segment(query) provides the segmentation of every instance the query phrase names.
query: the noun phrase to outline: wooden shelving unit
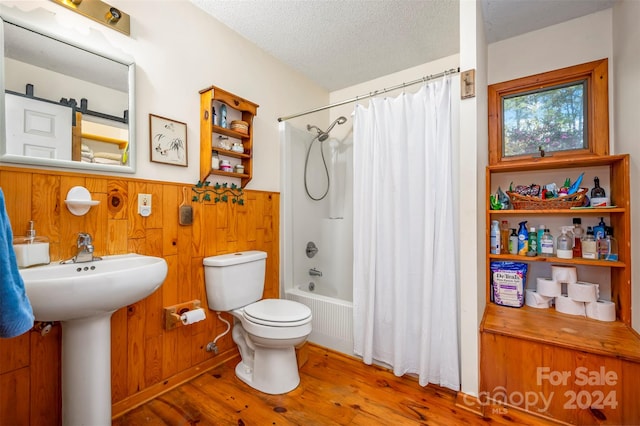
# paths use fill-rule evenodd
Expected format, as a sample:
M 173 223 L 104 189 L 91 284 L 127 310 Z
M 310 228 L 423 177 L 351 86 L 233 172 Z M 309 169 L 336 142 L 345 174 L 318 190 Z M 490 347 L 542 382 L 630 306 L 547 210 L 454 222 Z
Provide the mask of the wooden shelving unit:
M 488 200 L 486 207 L 486 241 L 490 241 L 490 221 L 534 217 L 543 221 L 559 219 L 564 223 L 572 217 L 593 219 L 597 216 L 606 216 L 613 229 L 619 245 L 619 260 L 614 262 L 578 258 L 564 259 L 553 257 L 530 257 L 507 254 L 490 254 L 487 246 L 486 255 L 486 306 L 480 329 L 481 376 L 480 391 L 490 394 L 496 389 L 503 389 L 507 394 L 533 392 L 556 397 L 546 406 L 528 406 L 512 402 L 507 404 L 555 420 L 572 424 L 632 424 L 640 419 L 640 410 L 620 407 L 637 405 L 636 379 L 629 380 L 630 374 L 640 374 L 640 335 L 631 328 L 631 277 L 630 160 L 628 154 L 572 159 L 563 158 L 516 164 L 502 164 L 486 167 L 486 194 L 496 193 L 496 181 L 519 181 L 520 175 L 533 172 L 573 176 L 584 170 L 608 171 L 609 191 L 616 208 L 533 210 L 491 210 Z M 525 262 L 531 265 L 559 264 L 577 266 L 579 280 L 582 268 L 601 268 L 610 278 L 611 300 L 616 303 L 616 322 L 603 322 L 583 317 L 561 314 L 554 309 L 516 308 L 500 306 L 491 302 L 491 281 L 490 262 L 499 260 Z M 583 371 L 594 374 L 603 370 L 618 378 L 613 385 L 577 386 L 576 371 Z M 567 396 L 582 392 L 585 399 L 594 400 L 599 391 L 615 396 L 615 403 L 595 407 L 593 403 L 567 406 Z M 545 371 L 568 372 L 570 380 L 554 385 L 540 379 L 540 367 Z M 528 282 L 536 278 L 529 276 Z
M 240 186 L 244 188 L 252 178 L 253 160 L 253 120 L 257 113 L 258 105 L 215 86 L 200 90 L 200 179 L 203 183 L 211 175 L 215 175 L 240 179 Z M 213 123 L 214 102 L 226 104 L 228 108 L 241 112 L 241 119 L 249 124 L 248 135 L 228 128 L 219 126 Z M 232 158 L 244 166 L 244 173 L 228 172 L 212 168 L 211 156 L 216 151 L 219 156 Z M 214 145 L 214 134 L 240 140 L 244 148 L 244 153 L 223 149 Z

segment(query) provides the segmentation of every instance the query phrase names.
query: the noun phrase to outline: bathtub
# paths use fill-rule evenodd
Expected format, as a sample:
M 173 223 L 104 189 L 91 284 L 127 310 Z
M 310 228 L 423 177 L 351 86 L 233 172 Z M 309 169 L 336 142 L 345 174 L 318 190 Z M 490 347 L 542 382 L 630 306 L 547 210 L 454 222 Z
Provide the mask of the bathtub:
M 301 303 L 309 307 L 312 312 L 312 331 L 307 341 L 350 355 L 353 355 L 353 305 L 351 301 L 346 301 L 331 297 L 331 289 L 323 290 L 323 286 L 317 286 L 310 292 L 308 284 L 286 290 L 284 298 Z

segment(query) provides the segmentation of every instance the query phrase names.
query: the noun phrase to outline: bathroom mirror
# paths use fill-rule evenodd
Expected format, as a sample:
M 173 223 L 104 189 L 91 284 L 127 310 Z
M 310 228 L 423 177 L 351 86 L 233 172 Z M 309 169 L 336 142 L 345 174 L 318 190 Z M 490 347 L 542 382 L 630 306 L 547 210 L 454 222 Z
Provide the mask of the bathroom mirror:
M 21 21 L 1 16 L 0 45 L 2 60 L 0 71 L 0 109 L 0 163 L 4 162 L 100 171 L 131 173 L 135 172 L 134 89 L 134 62 L 115 58 L 108 54 L 93 51 L 79 43 L 71 42 L 30 27 Z

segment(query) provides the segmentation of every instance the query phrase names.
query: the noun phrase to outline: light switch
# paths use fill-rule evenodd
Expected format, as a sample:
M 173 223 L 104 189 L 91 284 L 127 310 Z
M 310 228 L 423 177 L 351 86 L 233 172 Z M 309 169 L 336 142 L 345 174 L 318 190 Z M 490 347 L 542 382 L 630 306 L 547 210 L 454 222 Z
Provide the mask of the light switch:
M 138 212 L 141 216 L 146 217 L 150 215 L 152 210 L 152 194 L 138 194 Z

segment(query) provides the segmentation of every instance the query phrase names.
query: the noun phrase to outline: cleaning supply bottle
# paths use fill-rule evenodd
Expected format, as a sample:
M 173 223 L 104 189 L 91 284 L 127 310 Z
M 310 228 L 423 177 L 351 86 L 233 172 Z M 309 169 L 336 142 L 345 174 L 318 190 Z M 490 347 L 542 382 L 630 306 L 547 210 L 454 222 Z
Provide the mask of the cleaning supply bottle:
M 538 255 L 540 255 L 542 251 L 540 250 L 542 249 L 541 245 L 542 237 L 544 233 L 546 228 L 545 225 L 542 224 L 538 227 L 537 232 L 537 240 L 538 244 L 537 247 L 537 251 Z
M 554 239 L 550 232 L 549 228 L 545 228 L 541 239 L 538 244 L 541 250 L 541 256 L 553 256 L 554 252 Z
M 601 260 L 614 261 L 618 261 L 618 245 L 617 241 L 613 236 L 613 227 L 605 227 L 605 237 L 597 241 L 597 245 L 598 257 Z
M 593 228 L 594 233 L 594 237 L 597 241 L 605 237 L 605 229 L 606 225 L 603 219 L 603 217 L 600 217 L 600 221 L 598 225 Z
M 586 234 L 582 241 L 582 258 L 587 259 L 597 259 L 597 248 L 596 241 L 594 235 L 593 228 L 589 226 L 587 229 Z
M 528 251 L 527 255 L 530 256 L 536 256 L 538 253 L 538 238 L 535 227 L 531 227 L 529 230 L 528 239 Z
M 509 253 L 515 256 L 518 252 L 518 235 L 515 228 L 511 228 L 511 233 L 509 237 Z
M 570 227 L 562 226 L 561 229 L 561 235 L 557 238 L 556 253 L 558 258 L 569 259 L 573 259 L 573 252 L 572 247 L 573 243 L 571 238 L 567 234 Z
M 502 220 L 500 230 L 500 252 L 503 254 L 509 254 L 509 234 L 510 236 L 509 228 L 509 224 L 507 220 Z
M 500 231 L 499 222 L 496 220 L 492 220 L 491 224 L 490 233 L 490 254 L 500 254 Z
M 581 218 L 573 218 L 573 222 L 574 226 L 573 231 L 574 236 L 573 255 L 574 258 L 578 258 L 582 257 L 582 238 L 584 234 L 584 230 L 581 226 Z
M 519 222 L 518 241 L 518 255 L 526 256 L 528 249 L 528 233 L 526 225 L 527 221 Z

